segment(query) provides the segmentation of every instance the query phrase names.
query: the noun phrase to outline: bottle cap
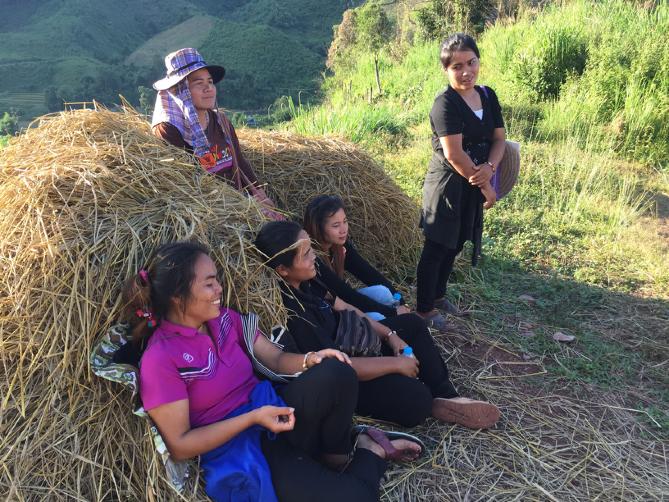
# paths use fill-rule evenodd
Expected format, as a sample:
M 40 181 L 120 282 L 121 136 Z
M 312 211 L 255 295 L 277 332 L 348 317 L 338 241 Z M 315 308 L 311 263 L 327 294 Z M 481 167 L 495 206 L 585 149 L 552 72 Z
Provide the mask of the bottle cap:
M 413 351 L 412 347 L 408 346 L 404 348 L 402 354 L 404 356 L 409 356 L 409 357 L 413 355 Z
M 401 293 L 397 292 L 393 294 L 393 298 L 398 301 L 399 301 L 403 298 L 402 297 Z

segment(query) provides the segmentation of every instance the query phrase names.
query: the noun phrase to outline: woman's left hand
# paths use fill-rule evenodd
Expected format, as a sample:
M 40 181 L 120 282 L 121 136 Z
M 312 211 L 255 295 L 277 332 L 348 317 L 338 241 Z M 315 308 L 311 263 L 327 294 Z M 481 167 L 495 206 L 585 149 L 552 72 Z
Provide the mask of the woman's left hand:
M 351 365 L 351 361 L 348 355 L 338 350 L 334 349 L 324 349 L 317 352 L 313 352 L 307 357 L 306 364 L 307 368 L 310 368 L 321 362 L 326 358 L 335 358 L 344 363 Z
M 393 353 L 397 356 L 401 354 L 404 348 L 408 346 L 397 334 L 392 334 L 387 338 L 386 342 L 393 351 Z
M 287 220 L 285 216 L 275 210 L 276 206 L 274 202 L 273 202 L 262 188 L 256 188 L 255 192 L 254 197 L 261 205 L 261 212 L 266 216 L 271 219 L 275 221 L 282 221 Z
M 484 185 L 489 182 L 493 175 L 492 167 L 486 163 L 482 163 L 474 167 L 476 173 L 469 178 L 469 183 L 476 186 L 480 186 Z

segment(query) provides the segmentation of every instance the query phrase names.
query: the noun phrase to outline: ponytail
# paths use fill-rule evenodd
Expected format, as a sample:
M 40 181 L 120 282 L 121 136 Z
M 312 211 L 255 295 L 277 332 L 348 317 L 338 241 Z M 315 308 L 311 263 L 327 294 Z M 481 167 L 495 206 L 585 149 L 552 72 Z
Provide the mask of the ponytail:
M 181 300 L 183 309 L 190 297 L 191 284 L 195 278 L 195 264 L 200 255 L 208 255 L 208 249 L 196 242 L 178 242 L 162 245 L 149 260 L 149 265 L 127 280 L 124 286 L 122 295 L 124 308 L 122 319 L 130 324 L 132 340 L 139 345 L 152 334 L 155 329 L 173 307 L 175 299 Z

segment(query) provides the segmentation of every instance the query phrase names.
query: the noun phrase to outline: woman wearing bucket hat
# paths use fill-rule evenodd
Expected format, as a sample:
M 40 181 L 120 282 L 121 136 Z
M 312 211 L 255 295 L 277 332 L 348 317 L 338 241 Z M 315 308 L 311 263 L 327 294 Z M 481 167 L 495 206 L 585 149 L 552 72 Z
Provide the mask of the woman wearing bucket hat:
M 474 243 L 472 265 L 476 264 L 480 251 L 483 222 L 483 209 L 492 207 L 499 196 L 490 182 L 505 153 L 505 130 L 499 102 L 493 89 L 476 85 L 479 68 L 479 51 L 473 37 L 457 32 L 441 44 L 440 59 L 449 83 L 445 91 L 437 95 L 430 113 L 433 153 L 424 182 L 421 221 L 425 241 L 417 269 L 417 313 L 437 328 L 444 329 L 448 323 L 435 307 L 443 308 L 450 315 L 466 315 L 446 299 L 446 287 L 456 257 L 468 239 Z
M 193 153 L 208 172 L 222 177 L 240 191 L 244 190 L 263 204 L 265 214 L 273 219 L 283 219 L 282 215 L 274 210 L 275 206 L 262 188 L 251 166 L 242 153 L 234 127 L 222 111 L 217 108 L 215 84 L 222 80 L 225 74 L 225 67 L 216 65 L 208 65 L 196 49 L 184 48 L 165 56 L 166 76 L 152 84 L 158 92 L 152 120 L 153 133 L 174 146 L 184 148 Z

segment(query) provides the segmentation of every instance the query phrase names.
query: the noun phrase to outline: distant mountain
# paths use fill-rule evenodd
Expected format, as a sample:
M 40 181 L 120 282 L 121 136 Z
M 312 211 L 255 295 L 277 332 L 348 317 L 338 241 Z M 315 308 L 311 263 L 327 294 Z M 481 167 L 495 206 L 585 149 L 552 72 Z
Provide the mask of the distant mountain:
M 317 92 L 319 79 L 332 34 L 332 26 L 340 21 L 343 11 L 357 3 L 349 0 L 166 0 L 160 2 L 145 0 L 0 0 L 0 113 L 13 107 L 23 113 L 25 118 L 61 108 L 63 101 L 82 101 L 95 99 L 107 103 L 117 102 L 119 93 L 135 103 L 139 102 L 138 86 L 150 87 L 164 73 L 163 58 L 167 52 L 186 46 L 198 47 L 209 62 L 225 64 L 227 72 L 219 103 L 230 108 L 258 109 L 266 107 L 281 95 L 308 96 Z

